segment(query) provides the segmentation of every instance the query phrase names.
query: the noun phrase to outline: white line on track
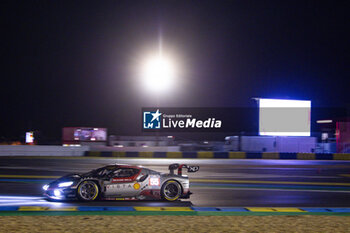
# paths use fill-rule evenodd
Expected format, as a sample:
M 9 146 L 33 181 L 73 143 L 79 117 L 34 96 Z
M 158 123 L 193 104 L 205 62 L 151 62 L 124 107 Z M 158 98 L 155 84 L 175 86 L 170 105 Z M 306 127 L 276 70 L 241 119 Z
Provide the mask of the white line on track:
M 287 192 L 291 191 L 308 192 L 321 192 L 328 193 L 326 192 L 339 193 L 350 193 L 350 191 L 342 190 L 318 190 L 300 189 L 280 189 L 256 188 L 238 188 L 220 187 L 219 186 L 215 188 L 221 189 L 234 190 L 242 191 L 253 190 L 257 190 L 262 191 L 260 190 L 271 191 L 280 191 Z M 208 189 L 208 187 L 206 187 L 192 186 L 191 190 L 198 189 Z

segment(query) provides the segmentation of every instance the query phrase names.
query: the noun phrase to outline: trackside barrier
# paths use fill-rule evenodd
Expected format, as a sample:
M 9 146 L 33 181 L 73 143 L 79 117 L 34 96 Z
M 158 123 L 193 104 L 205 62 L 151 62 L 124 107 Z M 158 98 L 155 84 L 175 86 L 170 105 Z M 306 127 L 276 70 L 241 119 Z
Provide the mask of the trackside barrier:
M 255 153 L 245 152 L 209 152 L 205 151 L 193 152 L 129 152 L 95 151 L 86 151 L 84 156 L 99 157 L 107 157 L 130 158 L 174 158 L 197 159 L 278 159 L 301 160 L 350 160 L 350 154 L 344 154 L 336 153 L 332 154 L 316 153 L 289 153 L 267 152 L 259 152 Z
M 169 211 L 176 212 L 242 212 L 279 213 L 350 213 L 350 208 L 346 208 L 342 207 L 338 208 L 318 207 L 254 207 L 189 207 L 161 207 L 139 206 L 74 206 L 64 207 L 42 206 L 0 206 L 0 214 L 5 211 L 28 212 L 35 212 L 60 211 L 69 212 L 73 211 L 90 212 L 103 212 L 107 211 L 122 212 L 169 212 Z
M 35 146 L 27 145 L 0 145 L 0 156 L 84 156 L 85 152 L 89 151 L 91 147 L 87 146 L 70 147 L 66 146 L 36 145 Z

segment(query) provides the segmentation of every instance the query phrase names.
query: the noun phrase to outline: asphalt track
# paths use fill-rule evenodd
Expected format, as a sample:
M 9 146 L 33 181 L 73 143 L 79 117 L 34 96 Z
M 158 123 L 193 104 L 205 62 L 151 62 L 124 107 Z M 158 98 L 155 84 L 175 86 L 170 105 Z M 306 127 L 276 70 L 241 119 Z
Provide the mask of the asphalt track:
M 290 160 L 241 160 L 217 159 L 213 160 L 201 159 L 139 159 L 95 158 L 70 158 L 20 157 L 0 157 L 0 206 L 12 206 L 35 205 L 68 207 L 73 206 L 168 206 L 254 207 L 350 207 L 350 162 L 344 161 Z M 191 190 L 194 194 L 187 200 L 171 203 L 167 202 L 141 201 L 100 201 L 87 203 L 83 202 L 48 202 L 41 197 L 42 185 L 60 176 L 70 173 L 85 172 L 107 164 L 116 163 L 141 165 L 158 171 L 167 172 L 167 166 L 171 163 L 177 163 L 196 164 L 200 165 L 200 170 L 196 173 L 190 173 Z

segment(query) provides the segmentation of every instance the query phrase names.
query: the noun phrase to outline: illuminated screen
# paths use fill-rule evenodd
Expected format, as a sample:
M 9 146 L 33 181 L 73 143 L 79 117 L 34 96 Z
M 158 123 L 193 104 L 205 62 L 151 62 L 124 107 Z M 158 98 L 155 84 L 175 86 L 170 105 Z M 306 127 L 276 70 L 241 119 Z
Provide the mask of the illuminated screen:
M 32 132 L 26 132 L 25 142 L 28 144 L 30 144 L 34 142 L 34 133 Z
M 310 136 L 311 101 L 297 100 L 269 99 L 259 99 L 259 135 L 280 136 Z
M 74 130 L 74 140 L 79 141 L 106 141 L 107 137 L 107 133 L 105 128 L 79 128 Z

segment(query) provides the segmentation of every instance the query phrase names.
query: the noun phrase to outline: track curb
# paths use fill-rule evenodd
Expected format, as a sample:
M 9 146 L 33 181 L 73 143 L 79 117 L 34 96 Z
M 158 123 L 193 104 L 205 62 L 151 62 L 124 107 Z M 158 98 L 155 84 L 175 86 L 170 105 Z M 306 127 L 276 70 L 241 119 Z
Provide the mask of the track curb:
M 302 208 L 290 207 L 144 207 L 140 206 L 130 207 L 106 206 L 94 207 L 73 207 L 75 206 L 68 207 L 56 208 L 48 206 L 0 206 L 0 216 L 26 216 L 34 215 L 55 216 L 94 215 L 126 215 L 124 216 L 133 215 L 171 215 L 194 216 L 262 216 L 285 215 L 320 215 L 343 216 L 350 216 L 350 208 L 331 208 L 309 207 Z

